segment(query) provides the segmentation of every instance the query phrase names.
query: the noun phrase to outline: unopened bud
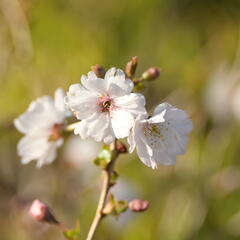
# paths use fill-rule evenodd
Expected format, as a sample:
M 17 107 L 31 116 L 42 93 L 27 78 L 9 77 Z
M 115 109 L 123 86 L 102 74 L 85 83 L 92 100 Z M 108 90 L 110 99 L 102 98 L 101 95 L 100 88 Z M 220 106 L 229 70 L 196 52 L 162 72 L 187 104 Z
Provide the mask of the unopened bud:
M 95 64 L 97 65 L 91 67 L 92 71 L 94 72 L 96 76 L 100 78 L 104 78 L 105 74 L 105 69 L 101 66 L 99 64 Z
M 51 134 L 49 138 L 49 141 L 56 141 L 62 137 L 62 134 L 63 124 L 56 123 L 52 126 L 51 133 Z
M 153 68 L 150 68 L 142 74 L 143 81 L 144 80 L 153 80 L 157 79 L 160 75 L 160 69 L 156 67 L 151 67 Z
M 29 210 L 29 215 L 30 213 L 31 217 L 37 221 L 49 223 L 59 224 L 59 223 L 54 216 L 51 211 L 45 204 L 38 200 L 34 200 Z
M 125 145 L 125 144 L 120 141 L 117 141 L 116 144 L 116 149 L 118 153 L 127 153 L 127 149 Z
M 145 200 L 135 199 L 136 200 L 132 200 L 131 203 L 130 201 L 128 205 L 129 209 L 135 212 L 139 212 L 144 211 L 147 209 L 148 209 L 149 205 L 149 202 Z
M 138 62 L 138 58 L 136 56 L 134 57 L 127 63 L 125 68 L 125 72 L 127 76 L 127 77 L 132 78 L 134 76 L 137 66 Z

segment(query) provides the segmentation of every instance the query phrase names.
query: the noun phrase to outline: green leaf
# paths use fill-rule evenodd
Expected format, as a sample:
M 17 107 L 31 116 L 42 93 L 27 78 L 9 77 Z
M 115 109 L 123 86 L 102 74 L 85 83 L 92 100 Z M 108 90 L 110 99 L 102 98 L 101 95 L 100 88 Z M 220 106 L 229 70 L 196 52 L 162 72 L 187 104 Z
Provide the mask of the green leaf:
M 115 204 L 115 210 L 117 214 L 120 214 L 124 212 L 128 209 L 128 202 L 123 200 L 119 200 L 121 201 L 116 201 Z
M 110 150 L 108 146 L 104 146 L 102 150 L 100 152 L 98 156 L 94 161 L 94 165 L 95 164 L 104 168 L 106 167 L 111 160 L 112 155 Z
M 109 196 L 109 200 L 106 206 L 105 212 L 106 214 L 110 214 L 114 216 L 117 216 L 124 212 L 128 209 L 128 202 L 123 200 L 118 200 L 114 197 L 112 193 Z
M 74 229 L 69 229 L 65 231 L 64 230 L 64 235 L 67 239 L 72 240 L 80 240 L 80 224 L 79 219 L 76 223 L 76 228 Z

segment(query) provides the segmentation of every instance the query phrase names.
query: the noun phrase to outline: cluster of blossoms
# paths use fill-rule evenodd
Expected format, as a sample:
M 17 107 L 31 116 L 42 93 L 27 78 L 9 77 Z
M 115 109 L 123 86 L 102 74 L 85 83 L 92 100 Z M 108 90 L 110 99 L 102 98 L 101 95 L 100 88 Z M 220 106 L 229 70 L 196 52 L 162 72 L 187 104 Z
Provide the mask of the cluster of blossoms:
M 37 167 L 50 163 L 56 158 L 56 149 L 63 144 L 62 132 L 67 128 L 66 118 L 70 116 L 70 111 L 80 121 L 74 124 L 74 133 L 84 139 L 91 138 L 98 142 L 103 142 L 109 145 L 117 139 L 127 138 L 130 148 L 130 152 L 133 152 L 135 148 L 139 157 L 144 164 L 154 169 L 159 164 L 171 165 L 176 163 L 176 155 L 182 154 L 186 151 L 187 137 L 192 128 L 192 123 L 185 112 L 167 103 L 159 104 L 154 111 L 153 116 L 149 116 L 145 108 L 145 97 L 139 93 L 133 93 L 134 83 L 121 69 L 112 68 L 102 77 L 97 76 L 94 71 L 89 72 L 87 76 L 83 75 L 81 78 L 81 83 L 71 85 L 66 95 L 59 88 L 56 92 L 54 101 L 51 97 L 45 96 L 38 99 L 32 103 L 26 112 L 14 121 L 16 128 L 26 135 L 20 141 L 18 145 L 18 152 L 21 157 L 23 165 L 32 160 L 37 160 Z

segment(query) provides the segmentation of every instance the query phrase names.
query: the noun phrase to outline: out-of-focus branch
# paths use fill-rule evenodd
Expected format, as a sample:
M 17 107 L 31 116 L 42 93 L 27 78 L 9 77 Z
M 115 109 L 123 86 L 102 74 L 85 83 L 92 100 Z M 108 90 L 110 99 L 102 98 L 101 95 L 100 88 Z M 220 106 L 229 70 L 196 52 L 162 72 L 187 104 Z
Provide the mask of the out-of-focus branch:
M 16 56 L 23 61 L 23 60 L 27 62 L 32 59 L 33 53 L 33 49 L 31 35 L 27 19 L 20 3 L 18 0 L 1 0 L 0 3 L 0 10 L 3 14 L 8 24 L 12 39 L 15 49 Z

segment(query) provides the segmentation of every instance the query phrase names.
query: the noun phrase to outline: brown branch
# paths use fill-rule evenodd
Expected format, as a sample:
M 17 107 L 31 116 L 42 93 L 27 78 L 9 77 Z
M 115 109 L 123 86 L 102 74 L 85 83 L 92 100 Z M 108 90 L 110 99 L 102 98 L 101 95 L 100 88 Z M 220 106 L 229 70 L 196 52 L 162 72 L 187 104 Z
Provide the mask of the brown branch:
M 111 177 L 118 154 L 116 150 L 114 149 L 112 152 L 112 158 L 110 162 L 107 166 L 107 167 L 102 170 L 103 178 L 103 182 L 99 200 L 98 205 L 95 216 L 92 223 L 86 240 L 92 240 L 101 221 L 105 215 L 103 212 L 109 191 L 111 187 Z

